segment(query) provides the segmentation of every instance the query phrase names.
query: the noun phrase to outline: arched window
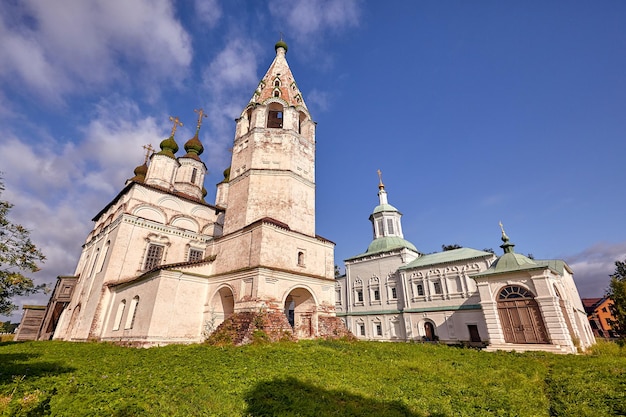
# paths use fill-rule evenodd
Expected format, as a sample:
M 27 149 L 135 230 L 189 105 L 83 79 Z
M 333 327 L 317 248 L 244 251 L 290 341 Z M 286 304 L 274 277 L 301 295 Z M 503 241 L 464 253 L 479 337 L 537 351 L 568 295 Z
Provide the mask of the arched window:
M 123 314 L 125 309 L 126 303 L 126 299 L 122 300 L 118 306 L 117 312 L 115 318 L 113 329 L 115 331 L 120 329 Z
M 501 300 L 508 299 L 525 298 L 529 298 L 531 299 L 535 297 L 530 291 L 525 288 L 518 286 L 508 286 L 503 288 L 500 293 L 498 298 Z
M 274 82 L 274 86 L 276 87 L 280 87 L 280 80 L 278 79 L 277 78 Z
M 197 170 L 198 169 L 194 168 L 192 169 L 191 182 L 191 183 L 195 183 L 197 175 Z
M 304 266 L 304 253 L 305 252 L 299 251 L 297 255 L 297 262 L 298 266 Z
M 274 97 L 280 97 L 280 92 L 279 90 L 275 90 L 273 94 Z
M 125 329 L 132 329 L 134 325 L 136 315 L 137 311 L 137 307 L 139 302 L 139 296 L 135 296 L 131 301 L 131 302 L 126 322 Z
M 424 296 L 424 292 L 423 285 L 421 284 L 417 284 L 417 295 L 420 296 Z

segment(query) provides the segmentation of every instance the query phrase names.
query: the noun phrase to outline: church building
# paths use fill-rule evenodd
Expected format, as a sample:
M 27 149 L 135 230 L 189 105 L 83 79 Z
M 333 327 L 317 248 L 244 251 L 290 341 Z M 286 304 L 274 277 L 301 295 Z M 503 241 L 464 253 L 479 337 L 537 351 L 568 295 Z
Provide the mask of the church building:
M 234 342 L 244 343 L 252 330 L 260 327 L 274 335 L 307 338 L 345 334 L 345 329 L 334 313 L 334 243 L 315 234 L 315 125 L 286 60 L 287 44 L 281 40 L 275 46 L 276 56 L 237 121 L 230 167 L 224 171 L 224 180 L 218 184 L 215 204 L 206 203 L 203 185 L 207 169 L 200 157 L 204 149 L 198 137 L 204 115 L 199 109 L 195 135 L 184 143 L 184 154 L 177 156 L 179 148 L 175 135 L 180 122 L 178 118 L 169 117 L 173 124 L 170 136 L 161 142 L 159 152 L 150 154 L 121 191 L 94 218 L 94 227 L 87 237 L 75 273 L 75 285 L 71 299 L 56 319 L 54 339 L 81 341 L 91 340 L 125 342 L 140 346 L 200 342 L 217 329 L 228 325 L 234 330 Z
M 373 239 L 365 252 L 345 260 L 346 274 L 337 279 L 335 291 L 337 315 L 344 320 L 349 330 L 359 339 L 387 341 L 436 341 L 452 344 L 462 344 L 485 347 L 489 350 L 541 350 L 559 353 L 575 353 L 592 345 L 595 341 L 569 267 L 563 260 L 534 260 L 514 252 L 513 245 L 502 227 L 503 255 L 499 257 L 490 252 L 468 248 L 461 248 L 430 254 L 423 254 L 403 236 L 400 211 L 388 203 L 387 193 L 379 172 L 379 203 L 370 216 L 373 229 Z

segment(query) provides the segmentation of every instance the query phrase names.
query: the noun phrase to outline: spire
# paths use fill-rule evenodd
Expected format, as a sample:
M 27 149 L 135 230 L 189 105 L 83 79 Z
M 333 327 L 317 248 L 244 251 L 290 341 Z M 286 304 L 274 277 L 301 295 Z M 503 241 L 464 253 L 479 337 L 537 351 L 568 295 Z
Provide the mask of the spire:
M 379 184 L 378 186 L 379 190 L 378 194 L 379 198 L 379 204 L 381 205 L 388 204 L 387 195 L 386 190 L 385 192 L 385 187 L 382 180 L 382 173 L 380 169 L 377 170 L 377 171 L 379 179 Z
M 179 118 L 170 116 L 169 120 L 173 122 L 173 126 L 172 128 L 170 137 L 162 141 L 160 144 L 161 151 L 157 154 L 167 156 L 175 159 L 175 154 L 179 148 L 174 138 L 174 136 L 178 126 L 183 126 L 183 123 L 179 121 Z
M 501 239 L 504 243 L 500 246 L 503 250 L 505 254 L 508 253 L 514 253 L 514 248 L 515 244 L 511 243 L 510 244 L 509 238 L 506 234 L 504 230 L 502 222 L 500 220 L 499 225 L 501 229 L 502 233 L 502 235 Z
M 200 161 L 199 156 L 203 153 L 204 149 L 203 146 L 198 137 L 199 131 L 202 124 L 202 119 L 207 117 L 202 108 L 198 109 L 194 109 L 194 112 L 198 113 L 198 118 L 196 131 L 194 136 L 189 140 L 185 143 L 184 148 L 187 153 L 183 157 L 191 158 Z
M 250 101 L 253 104 L 264 104 L 268 99 L 277 98 L 287 103 L 287 105 L 296 107 L 298 106 L 303 107 L 308 110 L 301 93 L 296 83 L 285 57 L 287 52 L 288 46 L 282 37 L 275 45 L 276 56 L 273 61 L 268 70 L 260 82 Z

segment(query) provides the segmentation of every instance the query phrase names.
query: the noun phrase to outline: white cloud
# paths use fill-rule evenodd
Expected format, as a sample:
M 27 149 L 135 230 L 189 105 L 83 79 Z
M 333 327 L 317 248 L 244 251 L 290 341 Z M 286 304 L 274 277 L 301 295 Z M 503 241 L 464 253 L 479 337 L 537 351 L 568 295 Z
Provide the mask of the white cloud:
M 0 22 L 0 76 L 3 82 L 10 82 L 16 76 L 33 91 L 49 100 L 58 101 L 68 93 L 124 81 L 128 75 L 121 73 L 119 62 L 131 64 L 133 69 L 149 81 L 179 76 L 181 71 L 190 65 L 192 54 L 189 35 L 175 17 L 172 3 L 167 0 L 95 0 L 88 2 L 77 0 L 60 0 L 53 2 L 28 0 L 17 6 L 0 6 L 4 20 Z
M 205 103 L 211 135 L 204 138 L 206 152 L 204 156 L 208 166 L 225 167 L 230 164 L 230 154 L 226 151 L 231 145 L 233 137 L 234 124 L 233 120 L 239 116 L 245 105 L 252 95 L 262 74 L 258 74 L 258 59 L 257 52 L 259 48 L 256 42 L 246 39 L 230 39 L 224 49 L 216 55 L 203 72 L 203 82 L 209 102 Z
M 609 275 L 615 271 L 615 261 L 624 261 L 626 258 L 626 242 L 614 244 L 601 242 L 594 245 L 577 254 L 572 255 L 565 258 L 566 261 L 574 271 L 574 277 L 580 294 L 582 298 L 593 297 L 600 297 L 604 295 L 609 283 Z
M 133 176 L 133 168 L 143 162 L 143 144 L 152 144 L 156 149 L 167 131 L 167 127 L 157 125 L 155 118 L 143 116 L 134 102 L 125 99 L 113 98 L 101 102 L 97 107 L 96 118 L 78 130 L 82 135 L 78 144 L 62 143 L 51 138 L 46 145 L 29 146 L 28 138 L 9 132 L 0 155 L 0 165 L 3 169 L 6 189 L 1 198 L 12 202 L 15 206 L 11 213 L 11 220 L 30 229 L 32 239 L 47 257 L 42 269 L 32 277 L 38 283 L 54 282 L 57 275 L 73 274 L 81 245 L 92 226 L 90 219 L 124 186 L 125 180 Z M 40 295 L 33 297 L 44 303 L 48 296 Z
M 275 19 L 282 19 L 282 23 L 292 36 L 300 40 L 304 40 L 313 36 L 322 34 L 328 30 L 341 30 L 345 28 L 357 26 L 359 22 L 360 13 L 358 1 L 354 0 L 303 0 L 289 1 L 281 0 L 271 2 L 269 7 L 271 13 Z
M 196 14 L 202 22 L 207 24 L 210 28 L 214 27 L 222 16 L 222 10 L 217 0 L 195 0 L 195 8 Z

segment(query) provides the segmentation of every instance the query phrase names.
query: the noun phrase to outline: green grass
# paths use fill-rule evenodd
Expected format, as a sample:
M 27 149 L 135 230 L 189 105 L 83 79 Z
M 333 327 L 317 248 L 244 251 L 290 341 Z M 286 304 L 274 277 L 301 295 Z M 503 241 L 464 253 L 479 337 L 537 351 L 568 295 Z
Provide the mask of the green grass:
M 543 354 L 490 353 L 467 349 L 424 344 L 326 341 L 304 341 L 236 347 L 215 347 L 203 345 L 175 346 L 147 349 L 124 348 L 107 344 L 52 342 L 0 343 L 0 415 L 109 416 L 595 416 L 626 415 L 626 352 L 615 345 L 600 344 L 590 355 L 566 356 Z

